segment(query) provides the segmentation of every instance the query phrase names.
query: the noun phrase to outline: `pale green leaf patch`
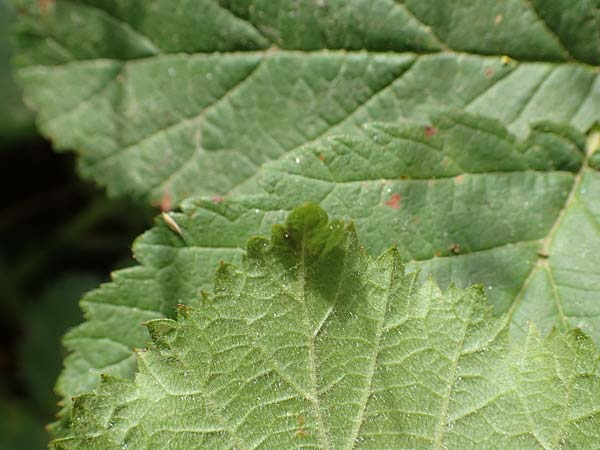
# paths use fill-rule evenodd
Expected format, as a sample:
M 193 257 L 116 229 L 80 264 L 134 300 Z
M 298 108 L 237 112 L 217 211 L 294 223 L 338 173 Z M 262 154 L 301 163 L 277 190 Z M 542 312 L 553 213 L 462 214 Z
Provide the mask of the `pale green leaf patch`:
M 223 263 L 217 271 L 213 294 L 205 294 L 199 307 L 180 306 L 177 320 L 159 319 L 146 324 L 153 341 L 148 350 L 137 352 L 140 370 L 133 382 L 106 376 L 96 391 L 76 398 L 66 437 L 53 441 L 53 449 L 142 449 L 369 448 L 374 449 L 423 448 L 592 449 L 600 438 L 600 377 L 596 346 L 578 331 L 565 334 L 554 332 L 544 339 L 532 326 L 521 345 L 510 344 L 508 316 L 492 317 L 480 288 L 440 290 L 433 280 L 419 282 L 417 272 L 405 273 L 398 249 L 391 249 L 375 260 L 360 246 L 353 226 L 329 221 L 322 209 L 310 204 L 293 210 L 284 226 L 274 226 L 271 239 L 251 238 L 239 267 Z

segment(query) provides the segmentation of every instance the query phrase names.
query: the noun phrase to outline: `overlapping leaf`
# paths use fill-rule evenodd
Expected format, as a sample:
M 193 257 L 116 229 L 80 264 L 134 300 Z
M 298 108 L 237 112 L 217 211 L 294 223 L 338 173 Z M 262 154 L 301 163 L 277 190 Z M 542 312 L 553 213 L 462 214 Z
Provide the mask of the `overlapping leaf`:
M 447 2 L 436 0 L 263 0 L 259 1 L 219 0 L 178 1 L 168 0 L 16 0 L 21 8 L 19 74 L 29 104 L 39 111 L 39 127 L 60 148 L 79 152 L 82 173 L 104 184 L 112 193 L 132 193 L 170 206 L 193 194 L 225 194 L 233 191 L 246 192 L 256 188 L 256 172 L 265 162 L 280 158 L 308 142 L 329 134 L 358 133 L 366 121 L 427 121 L 431 111 L 459 108 L 495 117 L 520 136 L 526 134 L 531 120 L 547 119 L 568 123 L 585 132 L 600 116 L 600 84 L 597 67 L 600 62 L 600 16 L 594 1 L 488 0 Z
M 523 345 L 510 347 L 506 317 L 492 318 L 480 289 L 440 291 L 432 280 L 421 284 L 414 273 L 406 275 L 396 249 L 374 260 L 358 244 L 353 227 L 346 228 L 339 222 L 329 222 L 323 210 L 309 204 L 292 212 L 285 227 L 274 227 L 272 239 L 252 238 L 240 268 L 223 264 L 217 272 L 214 295 L 205 296 L 201 308 L 182 307 L 177 321 L 164 319 L 148 322 L 154 345 L 139 354 L 140 370 L 134 382 L 108 377 L 96 392 L 76 399 L 69 436 L 55 441 L 53 449 L 126 449 L 335 448 L 447 448 L 592 449 L 600 440 L 600 373 L 595 346 L 580 333 L 565 335 L 554 333 L 544 340 L 531 328 Z
M 563 329 L 581 327 L 595 339 L 599 339 L 600 247 L 600 173 L 588 167 L 582 135 L 575 130 L 546 123 L 535 126 L 526 141 L 518 141 L 496 121 L 463 114 L 443 114 L 428 126 L 369 125 L 363 138 L 333 138 L 311 146 L 265 168 L 264 193 L 252 196 L 185 201 L 182 212 L 169 215 L 170 226 L 161 218 L 154 229 L 139 238 L 134 247 L 140 266 L 115 273 L 113 282 L 87 295 L 82 302 L 88 321 L 68 334 L 65 341 L 73 352 L 68 358 L 58 387 L 66 397 L 95 388 L 101 373 L 131 377 L 137 365 L 131 347 L 143 347 L 148 337 L 140 322 L 173 314 L 176 304 L 198 305 L 202 290 L 211 289 L 214 269 L 221 260 L 239 262 L 247 239 L 256 235 L 268 235 L 272 224 L 281 223 L 293 206 L 308 200 L 320 204 L 337 217 L 354 218 L 361 240 L 371 254 L 379 254 L 394 241 L 410 270 L 421 267 L 423 276 L 431 273 L 444 288 L 454 281 L 461 287 L 482 282 L 496 313 L 508 313 L 515 339 L 526 335 L 530 320 L 546 334 L 554 326 Z

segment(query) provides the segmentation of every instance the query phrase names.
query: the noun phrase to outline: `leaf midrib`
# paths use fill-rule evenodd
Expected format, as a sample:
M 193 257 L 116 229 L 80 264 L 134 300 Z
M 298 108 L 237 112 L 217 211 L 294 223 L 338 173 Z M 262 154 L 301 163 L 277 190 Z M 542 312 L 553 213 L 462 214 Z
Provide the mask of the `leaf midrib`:
M 329 435 L 324 425 L 323 415 L 318 395 L 318 387 L 316 369 L 315 336 L 311 331 L 310 320 L 308 314 L 307 300 L 305 291 L 305 287 L 307 282 L 306 261 L 306 234 L 304 229 L 301 241 L 301 249 L 298 278 L 299 276 L 299 298 L 302 304 L 303 316 L 303 320 L 307 338 L 308 352 L 309 373 L 311 382 L 311 398 L 315 407 L 315 411 L 318 424 L 317 428 L 318 439 L 322 448 L 327 449 L 331 448 Z
M 392 264 L 387 288 L 385 294 L 385 300 L 384 304 L 381 308 L 381 316 L 378 318 L 375 335 L 375 341 L 373 347 L 373 352 L 368 369 L 367 377 L 367 381 L 360 403 L 360 411 L 354 424 L 349 443 L 349 448 L 354 448 L 362 426 L 364 422 L 364 415 L 370 398 L 372 393 L 372 385 L 373 379 L 377 371 L 377 364 L 381 349 L 381 339 L 386 330 L 384 325 L 389 306 L 392 300 L 392 289 L 398 269 L 396 266 L 397 261 L 394 257 Z
M 349 56 L 360 55 L 370 55 L 377 57 L 409 55 L 420 56 L 430 56 L 445 55 L 456 58 L 463 57 L 474 57 L 494 59 L 498 59 L 506 55 L 499 53 L 479 53 L 453 50 L 429 51 L 413 51 L 407 50 L 403 51 L 358 49 L 325 48 L 313 50 L 289 49 L 283 49 L 273 47 L 263 50 L 248 50 L 201 52 L 191 52 L 179 51 L 126 59 L 122 58 L 106 57 L 74 59 L 70 61 L 53 64 L 29 64 L 18 67 L 17 72 L 38 69 L 48 69 L 66 67 L 82 64 L 89 64 L 101 62 L 116 62 L 124 64 L 143 64 L 158 58 L 179 57 L 197 57 L 204 56 L 209 57 L 220 56 L 224 57 L 247 56 L 256 56 L 266 58 L 276 55 L 330 55 L 334 56 L 345 55 Z M 597 72 L 598 66 L 581 61 L 562 61 L 538 59 L 520 59 L 512 58 L 512 64 L 543 64 L 555 66 L 582 67 Z
M 575 175 L 572 188 L 547 235 L 543 240 L 540 251 L 542 255 L 549 255 L 550 247 L 558 231 L 567 212 L 577 200 L 577 196 L 585 171 L 589 168 L 588 161 L 591 154 L 586 147 L 584 157 L 579 170 Z M 549 280 L 554 294 L 558 310 L 561 315 L 561 319 L 565 324 L 566 318 L 563 312 L 562 300 L 560 296 L 558 286 L 554 279 L 547 256 L 538 255 L 538 259 L 531 269 L 515 298 L 507 313 L 510 320 L 525 294 L 530 283 L 539 269 L 541 268 L 547 271 Z

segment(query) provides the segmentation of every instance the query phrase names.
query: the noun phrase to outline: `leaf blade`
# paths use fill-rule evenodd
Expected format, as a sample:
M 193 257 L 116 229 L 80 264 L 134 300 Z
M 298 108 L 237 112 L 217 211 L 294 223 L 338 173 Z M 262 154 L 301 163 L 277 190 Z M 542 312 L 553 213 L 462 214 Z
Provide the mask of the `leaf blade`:
M 578 194 L 596 216 L 597 173 L 589 169 L 584 162 L 583 137 L 572 129 L 546 124 L 535 126 L 528 140 L 519 141 L 490 119 L 454 113 L 440 116 L 430 125 L 372 125 L 363 138 L 332 138 L 303 149 L 282 161 L 266 165 L 262 195 L 190 200 L 184 203 L 182 212 L 170 214 L 182 231 L 177 233 L 161 220 L 133 246 L 141 268 L 115 274 L 115 282 L 85 296 L 83 303 L 89 321 L 66 337 L 67 346 L 75 352 L 66 365 L 66 374 L 60 388 L 67 398 L 94 388 L 101 372 L 129 376 L 135 368 L 133 355 L 127 348 L 144 346 L 146 335 L 139 323 L 150 318 L 172 316 L 176 303 L 198 305 L 202 290 L 211 289 L 213 268 L 222 260 L 240 262 L 244 243 L 255 235 L 269 235 L 271 226 L 282 222 L 294 206 L 307 200 L 314 202 L 346 220 L 353 218 L 364 245 L 373 255 L 382 252 L 389 243 L 395 241 L 409 270 L 420 269 L 423 276 L 431 272 L 444 289 L 454 282 L 460 287 L 482 282 L 496 313 L 509 313 L 514 337 L 525 336 L 530 319 L 546 334 L 554 325 L 563 328 L 581 327 L 597 340 L 594 294 L 598 289 L 593 276 L 597 263 L 591 249 L 596 240 L 579 239 L 571 224 L 556 236 L 560 246 L 545 251 L 545 242 L 560 225 L 569 194 L 584 186 L 587 194 Z M 560 315 L 549 279 L 535 277 L 547 261 L 559 268 L 580 265 L 589 275 L 581 287 L 590 291 L 585 296 L 562 293 L 570 307 Z M 104 346 L 109 338 L 116 341 L 109 360 L 102 362 L 87 356 L 95 353 L 93 342 L 99 336 Z M 111 367 L 112 362 L 127 360 L 125 367 Z M 580 258 L 581 251 L 588 251 L 588 258 Z M 496 166 L 508 171 L 488 171 Z M 113 304 L 121 305 L 116 316 Z M 583 184 L 576 188 L 578 176 Z
M 152 4 L 90 1 L 77 4 L 63 0 L 44 10 L 31 0 L 20 1 L 29 15 L 21 21 L 20 79 L 29 102 L 40 112 L 39 127 L 62 149 L 75 149 L 81 156 L 81 173 L 102 183 L 114 194 L 131 194 L 158 203 L 166 195 L 176 204 L 194 194 L 210 195 L 257 190 L 255 173 L 269 160 L 277 159 L 322 136 L 343 133 L 360 134 L 360 125 L 370 121 L 426 121 L 432 112 L 458 108 L 498 118 L 521 136 L 535 119 L 567 122 L 585 132 L 600 116 L 596 101 L 600 87 L 596 66 L 600 52 L 582 32 L 596 24 L 591 5 L 581 0 L 572 15 L 582 20 L 579 27 L 570 21 L 558 26 L 555 7 L 517 0 L 511 8 L 491 2 L 445 5 L 385 0 L 322 3 L 318 1 L 282 2 L 276 8 L 264 1 L 249 7 L 230 2 L 204 1 L 202 15 L 190 4 L 159 1 Z M 78 23 L 84 20 L 93 24 L 86 36 L 80 36 Z M 104 63 L 119 68 L 107 82 Z M 50 95 L 60 85 L 67 95 Z M 225 88 L 227 95 L 214 95 L 214 91 Z M 518 36 L 527 36 L 528 45 L 523 45 Z M 97 85 L 104 88 L 90 96 Z M 248 58 L 244 67 L 235 63 Z M 448 16 L 457 28 L 449 27 Z
M 581 334 L 563 335 L 556 333 L 543 340 L 532 328 L 524 344 L 510 348 L 507 317 L 492 318 L 479 288 L 442 292 L 433 281 L 415 284 L 416 274 L 405 274 L 396 249 L 373 260 L 358 244 L 354 230 L 328 220 L 318 208 L 307 206 L 294 211 L 285 227 L 275 227 L 270 241 L 258 237 L 250 241 L 240 269 L 224 263 L 217 272 L 214 295 L 207 296 L 201 308 L 181 307 L 177 321 L 160 320 L 149 324 L 155 343 L 148 351 L 139 354 L 140 371 L 134 382 L 107 378 L 97 394 L 85 394 L 74 403 L 71 437 L 55 441 L 54 448 L 140 448 L 147 447 L 194 448 L 256 448 L 296 448 L 299 444 L 316 448 L 480 448 L 484 446 L 535 448 L 558 446 L 586 448 L 597 438 L 600 405 L 595 399 L 585 405 L 586 418 L 578 418 L 572 394 L 589 396 L 600 389 L 596 347 Z M 581 419 L 597 425 L 590 435 L 574 435 Z M 566 347 L 576 359 L 557 360 Z

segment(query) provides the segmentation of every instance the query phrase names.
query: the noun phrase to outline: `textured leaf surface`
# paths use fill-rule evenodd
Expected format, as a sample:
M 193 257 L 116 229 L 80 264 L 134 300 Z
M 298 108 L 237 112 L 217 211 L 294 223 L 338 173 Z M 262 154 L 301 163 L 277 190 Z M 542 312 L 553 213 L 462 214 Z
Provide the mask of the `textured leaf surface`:
M 274 227 L 271 240 L 252 238 L 240 268 L 222 264 L 215 279 L 215 294 L 204 297 L 202 308 L 182 307 L 177 321 L 164 319 L 148 322 L 154 345 L 139 355 L 140 371 L 134 382 L 107 377 L 96 393 L 81 396 L 74 402 L 71 436 L 53 442 L 54 449 L 140 449 L 369 448 L 376 449 L 421 448 L 594 449 L 600 438 L 600 372 L 594 344 L 578 332 L 567 335 L 554 333 L 544 340 L 532 328 L 522 346 L 510 347 L 506 317 L 492 318 L 479 288 L 441 292 L 432 280 L 419 284 L 414 273 L 406 275 L 395 248 L 374 261 L 358 244 L 353 227 L 346 228 L 339 222 L 329 222 L 323 210 L 309 204 L 292 212 L 285 226 Z
M 537 125 L 525 141 L 518 141 L 495 121 L 465 114 L 443 114 L 428 126 L 371 125 L 363 138 L 333 138 L 306 148 L 265 168 L 264 195 L 185 201 L 182 212 L 169 215 L 182 234 L 159 217 L 156 227 L 137 240 L 134 247 L 139 266 L 114 273 L 113 282 L 87 295 L 81 302 L 88 320 L 66 336 L 65 343 L 72 351 L 57 387 L 67 397 L 95 388 L 101 372 L 131 378 L 137 364 L 131 348 L 143 346 L 148 337 L 140 322 L 173 314 L 176 304 L 198 305 L 202 290 L 212 289 L 214 269 L 221 260 L 239 262 L 247 239 L 256 235 L 268 235 L 273 224 L 280 223 L 294 206 L 310 199 L 340 218 L 354 219 L 362 241 L 371 254 L 378 254 L 395 241 L 409 269 L 421 268 L 422 278 L 431 272 L 444 289 L 452 281 L 461 287 L 482 282 L 496 313 L 508 313 L 514 337 L 524 337 L 530 320 L 545 334 L 554 326 L 564 330 L 578 326 L 595 339 L 600 339 L 599 304 L 600 268 L 600 172 L 588 168 L 582 135 L 571 129 L 546 123 Z
M 596 0 L 513 0 L 502 2 L 491 0 L 445 2 L 436 0 L 302 0 L 256 1 L 220 0 L 177 1 L 169 0 L 17 0 L 24 14 L 20 24 L 19 77 L 30 105 L 39 111 L 38 126 L 60 149 L 74 149 L 79 153 L 82 173 L 106 185 L 111 193 L 129 193 L 175 204 L 193 194 L 224 194 L 234 191 L 247 192 L 256 187 L 255 172 L 267 161 L 277 159 L 324 135 L 360 132 L 360 125 L 368 121 L 427 121 L 431 111 L 460 108 L 498 118 L 518 135 L 525 135 L 531 120 L 547 119 L 571 124 L 584 132 L 600 117 L 600 22 Z

